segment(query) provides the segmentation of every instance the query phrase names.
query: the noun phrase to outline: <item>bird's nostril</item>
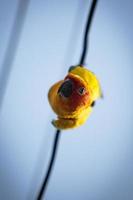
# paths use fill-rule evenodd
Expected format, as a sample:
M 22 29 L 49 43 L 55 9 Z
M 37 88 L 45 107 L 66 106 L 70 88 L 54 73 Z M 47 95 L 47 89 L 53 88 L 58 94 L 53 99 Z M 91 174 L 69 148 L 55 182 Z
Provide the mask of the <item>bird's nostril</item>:
M 72 93 L 73 85 L 72 81 L 70 80 L 66 80 L 60 87 L 58 91 L 58 94 L 59 92 L 62 96 L 66 97 L 70 97 Z

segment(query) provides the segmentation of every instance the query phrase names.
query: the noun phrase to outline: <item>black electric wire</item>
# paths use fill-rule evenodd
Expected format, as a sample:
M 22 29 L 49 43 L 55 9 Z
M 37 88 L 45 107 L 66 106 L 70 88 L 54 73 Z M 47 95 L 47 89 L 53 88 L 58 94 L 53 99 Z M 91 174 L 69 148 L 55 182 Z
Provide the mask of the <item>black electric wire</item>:
M 60 136 L 60 130 L 57 130 L 55 136 L 53 145 L 51 159 L 48 167 L 48 171 L 47 172 L 43 183 L 38 195 L 37 200 L 41 200 L 41 199 L 43 195 L 43 193 L 44 195 L 47 187 L 47 186 L 50 176 L 51 170 L 52 172 L 53 165 L 55 161 L 57 150 L 58 145 Z
M 90 30 L 92 21 L 96 7 L 98 0 L 92 0 L 92 2 L 90 10 L 88 14 L 88 16 L 85 29 L 83 43 L 83 48 L 80 60 L 80 64 L 81 66 L 83 65 L 87 54 L 88 44 L 88 34 Z
M 59 140 L 61 133 L 62 132 L 58 129 L 57 128 L 55 135 L 52 154 L 50 160 L 46 174 L 44 181 L 42 184 L 42 185 L 37 197 L 37 200 L 41 200 L 46 191 L 47 187 L 50 177 L 54 164 L 57 152 L 58 144 L 59 144 Z M 92 21 L 94 15 L 95 7 L 96 9 L 96 4 L 98 0 L 92 0 L 92 2 L 90 10 L 88 16 L 86 25 L 84 35 L 83 46 L 83 50 L 81 55 L 80 64 L 81 65 L 83 65 L 87 54 L 88 42 L 88 35 Z

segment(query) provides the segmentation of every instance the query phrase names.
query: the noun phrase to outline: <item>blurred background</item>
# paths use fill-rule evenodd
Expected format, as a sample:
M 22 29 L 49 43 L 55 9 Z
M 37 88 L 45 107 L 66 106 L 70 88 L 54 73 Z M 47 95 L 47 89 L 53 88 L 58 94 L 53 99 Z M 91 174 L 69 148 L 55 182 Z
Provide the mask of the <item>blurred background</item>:
M 82 39 L 87 15 L 91 2 L 90 0 L 75 0 L 71 1 L 51 0 L 26 0 L 0 0 L 0 200 L 33 200 L 36 196 L 46 171 L 51 152 L 55 131 L 54 127 L 51 124 L 51 120 L 56 117 L 48 104 L 47 95 L 49 87 L 58 80 L 63 79 L 67 72 L 69 66 L 78 64 L 82 48 Z M 46 199 L 49 200 L 112 200 L 133 200 L 133 125 L 132 121 L 133 115 L 133 109 L 132 105 L 133 95 L 132 89 L 133 83 L 133 62 L 132 58 L 133 46 L 132 44 L 133 40 L 133 2 L 129 0 L 108 1 L 104 0 L 99 0 L 92 25 L 90 35 L 88 56 L 85 65 L 99 77 L 105 99 L 97 101 L 94 111 L 85 125 L 77 129 L 62 132 L 58 153 L 54 169 L 47 190 Z M 14 30 L 17 25 L 18 29 Z

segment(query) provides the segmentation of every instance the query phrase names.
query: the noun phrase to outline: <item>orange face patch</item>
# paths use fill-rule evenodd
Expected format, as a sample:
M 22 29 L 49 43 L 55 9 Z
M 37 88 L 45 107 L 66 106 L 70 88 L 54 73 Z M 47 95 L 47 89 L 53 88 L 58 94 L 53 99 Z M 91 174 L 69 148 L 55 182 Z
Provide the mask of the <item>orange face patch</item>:
M 85 85 L 79 78 L 69 74 L 64 80 L 63 84 L 60 87 L 58 91 L 60 102 L 62 109 L 63 109 L 69 112 L 70 111 L 75 111 L 77 108 L 82 107 L 88 105 L 89 105 L 90 101 L 90 96 L 89 92 L 86 87 Z

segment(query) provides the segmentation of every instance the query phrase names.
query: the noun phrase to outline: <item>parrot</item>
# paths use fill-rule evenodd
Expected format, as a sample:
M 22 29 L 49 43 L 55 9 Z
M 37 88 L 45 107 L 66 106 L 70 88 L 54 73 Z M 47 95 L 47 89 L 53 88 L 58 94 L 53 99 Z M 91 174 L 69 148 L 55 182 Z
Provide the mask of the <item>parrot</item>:
M 100 85 L 99 81 L 93 72 L 92 72 L 86 68 L 80 65 L 76 65 L 78 66 L 73 66 L 69 69 L 68 73 L 63 80 L 61 80 L 56 83 L 49 89 L 48 94 L 48 99 L 49 103 L 52 108 L 52 109 L 57 115 L 57 119 L 52 121 L 52 123 L 57 129 L 61 130 L 77 128 L 78 127 L 85 123 L 87 119 L 90 115 L 95 102 L 98 98 L 102 97 L 102 94 Z

